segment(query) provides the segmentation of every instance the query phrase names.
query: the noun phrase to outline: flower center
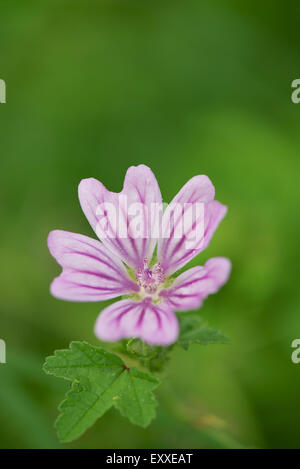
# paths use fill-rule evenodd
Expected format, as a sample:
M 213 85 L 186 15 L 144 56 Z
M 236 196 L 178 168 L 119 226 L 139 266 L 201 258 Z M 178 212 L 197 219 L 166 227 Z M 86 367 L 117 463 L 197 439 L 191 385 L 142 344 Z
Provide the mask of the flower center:
M 156 263 L 150 269 L 148 264 L 148 260 L 149 259 L 145 258 L 143 263 L 143 267 L 139 268 L 136 272 L 136 278 L 137 282 L 141 288 L 145 293 L 152 294 L 156 293 L 159 285 L 163 283 L 165 279 L 165 275 L 161 266 L 160 263 Z

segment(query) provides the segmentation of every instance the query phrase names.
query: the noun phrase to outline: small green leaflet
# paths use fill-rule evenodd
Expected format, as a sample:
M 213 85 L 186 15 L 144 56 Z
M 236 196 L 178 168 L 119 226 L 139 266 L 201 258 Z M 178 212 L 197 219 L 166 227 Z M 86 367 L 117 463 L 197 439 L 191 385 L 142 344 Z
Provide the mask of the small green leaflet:
M 195 343 L 204 345 L 213 344 L 227 344 L 231 343 L 229 339 L 218 330 L 211 327 L 207 326 L 201 317 L 196 315 L 181 314 L 183 315 L 178 315 L 180 324 L 180 335 L 177 344 L 182 346 L 186 351 L 190 345 Z
M 60 414 L 56 422 L 56 426 L 59 439 L 63 442 L 69 442 L 77 438 L 111 407 L 116 407 L 122 415 L 128 418 L 132 423 L 146 427 L 155 416 L 156 400 L 152 391 L 158 386 L 159 382 L 154 376 L 140 371 L 134 367 L 128 368 L 119 356 L 108 352 L 99 347 L 92 346 L 85 342 L 71 342 L 69 350 L 57 350 L 54 355 L 47 358 L 43 368 L 46 373 L 72 381 L 71 389 L 66 393 L 66 399 L 59 405 Z

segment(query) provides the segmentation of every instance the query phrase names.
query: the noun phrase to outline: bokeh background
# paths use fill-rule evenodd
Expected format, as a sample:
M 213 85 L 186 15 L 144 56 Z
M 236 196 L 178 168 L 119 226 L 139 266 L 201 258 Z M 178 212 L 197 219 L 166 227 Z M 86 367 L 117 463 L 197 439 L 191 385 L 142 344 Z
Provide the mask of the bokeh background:
M 20 2 L 1 0 L 0 77 L 7 82 L 7 103 L 0 105 L 0 147 L 1 151 L 0 336 L 7 344 L 7 364 L 0 367 L 0 446 L 4 448 L 60 448 L 53 426 L 57 408 L 69 384 L 43 374 L 41 367 L 45 357 L 55 349 L 67 347 L 71 340 L 85 340 L 97 345 L 92 326 L 103 304 L 68 303 L 51 298 L 48 285 L 60 270 L 45 246 L 48 231 L 57 228 L 94 236 L 79 206 L 76 187 L 82 178 L 94 176 L 112 190 L 120 191 L 127 166 L 143 163 L 149 165 L 157 176 L 165 201 L 169 201 L 187 180 L 197 174 L 207 174 L 215 185 L 217 198 L 230 208 L 207 250 L 195 259 L 198 264 L 215 255 L 228 256 L 234 262 L 231 280 L 220 293 L 207 299 L 202 310 L 203 317 L 231 338 L 232 345 L 192 346 L 189 351 L 175 349 L 158 394 L 158 417 L 146 430 L 134 426 L 112 409 L 79 440 L 67 446 L 77 448 L 223 448 L 254 447 L 265 448 L 300 447 L 299 422 L 300 365 L 291 362 L 291 341 L 300 337 L 299 300 L 300 105 L 291 103 L 291 82 L 300 75 L 299 26 L 299 4 L 295 2 L 244 0 L 211 1 L 167 0 L 32 1 Z

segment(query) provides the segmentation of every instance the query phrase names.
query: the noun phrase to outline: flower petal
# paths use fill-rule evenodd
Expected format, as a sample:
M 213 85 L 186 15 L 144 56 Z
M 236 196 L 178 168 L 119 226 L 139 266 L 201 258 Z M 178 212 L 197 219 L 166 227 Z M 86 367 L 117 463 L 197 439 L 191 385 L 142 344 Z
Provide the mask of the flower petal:
M 143 265 L 144 258 L 151 260 L 156 241 L 151 235 L 153 226 L 157 223 L 158 213 L 151 211 L 151 204 L 161 204 L 161 197 L 160 190 L 155 177 L 151 170 L 146 165 L 131 166 L 127 171 L 122 192 L 116 193 L 108 191 L 102 183 L 92 178 L 82 180 L 79 185 L 79 197 L 82 208 L 88 220 L 98 236 L 108 249 L 118 256 L 132 268 L 137 268 Z
M 148 343 L 155 345 L 168 345 L 176 341 L 178 334 L 178 322 L 176 316 L 167 303 L 163 302 L 155 305 L 151 303 L 150 297 L 140 301 L 134 301 L 129 299 L 116 302 L 105 309 L 101 312 L 96 322 L 95 329 L 95 333 L 98 338 L 104 341 L 117 341 L 123 338 L 138 337 Z
M 188 181 L 185 185 L 175 197 L 164 213 L 162 224 L 162 235 L 158 242 L 158 258 L 164 271 L 169 275 L 178 270 L 182 267 L 194 257 L 206 248 L 215 230 L 222 219 L 226 215 L 227 208 L 219 202 L 214 200 L 214 188 L 208 177 L 203 176 L 197 176 Z
M 119 259 L 114 256 L 98 241 L 82 235 L 59 230 L 55 230 L 50 233 L 48 239 L 48 246 L 50 251 L 53 256 L 63 268 L 61 275 L 54 280 L 51 285 L 51 293 L 56 297 L 67 300 L 76 301 L 99 301 L 117 297 L 121 295 L 131 293 L 138 290 L 137 284 L 130 279 L 125 267 Z
M 169 289 L 162 290 L 160 294 L 163 298 L 168 301 L 171 307 L 178 311 L 185 311 L 199 308 L 206 297 L 210 294 L 217 292 L 228 279 L 231 269 L 231 263 L 228 258 L 220 257 L 216 257 L 208 260 L 204 266 L 197 266 L 186 271 L 177 277 L 172 285 Z

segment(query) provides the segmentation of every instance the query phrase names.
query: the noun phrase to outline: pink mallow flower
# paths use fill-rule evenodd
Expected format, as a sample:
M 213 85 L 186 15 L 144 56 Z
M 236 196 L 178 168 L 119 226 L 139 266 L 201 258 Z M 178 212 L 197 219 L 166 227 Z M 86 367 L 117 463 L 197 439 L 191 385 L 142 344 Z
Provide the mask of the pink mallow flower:
M 53 230 L 48 236 L 48 246 L 52 255 L 62 267 L 63 271 L 51 284 L 51 295 L 64 300 L 79 301 L 101 301 L 123 296 L 124 298 L 107 307 L 100 313 L 95 326 L 95 335 L 103 341 L 117 341 L 123 338 L 137 337 L 150 344 L 167 346 L 175 342 L 178 336 L 179 328 L 175 311 L 197 310 L 208 295 L 216 292 L 228 279 L 231 268 L 231 262 L 223 257 L 210 258 L 204 265 L 191 268 L 174 278 L 170 277 L 207 247 L 214 232 L 228 209 L 219 202 L 214 200 L 215 190 L 209 178 L 203 175 L 195 176 L 186 183 L 172 201 L 178 204 L 204 204 L 204 210 L 193 223 L 189 230 L 195 229 L 195 223 L 203 223 L 204 228 L 202 238 L 186 242 L 190 233 L 184 232 L 181 238 L 175 236 L 175 228 L 184 216 L 184 209 L 180 214 L 172 213 L 172 202 L 162 216 L 162 225 L 169 228 L 169 237 L 160 236 L 157 240 L 151 236 L 136 238 L 130 232 L 128 237 L 109 236 L 99 229 L 98 207 L 107 202 L 117 205 L 121 196 L 127 196 L 128 205 L 139 202 L 145 207 L 162 203 L 160 190 L 154 174 L 146 165 L 128 168 L 125 178 L 122 193 L 109 192 L 102 183 L 93 178 L 83 179 L 79 185 L 79 198 L 82 209 L 92 227 L 99 237 L 100 241 L 82 235 L 60 230 Z M 148 230 L 154 222 L 145 210 L 144 227 Z M 109 213 L 105 213 L 108 231 L 112 225 Z M 125 224 L 129 223 L 129 214 L 123 213 Z

